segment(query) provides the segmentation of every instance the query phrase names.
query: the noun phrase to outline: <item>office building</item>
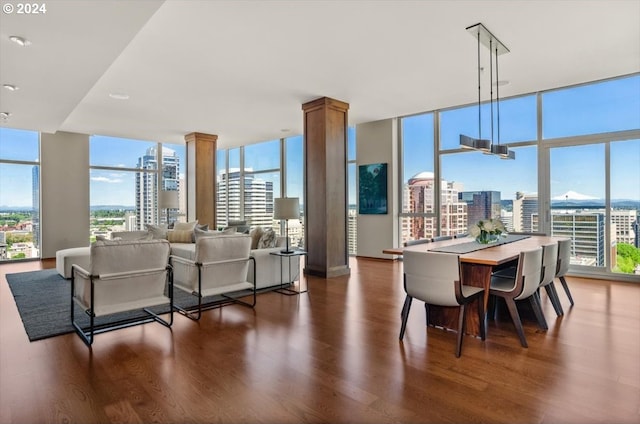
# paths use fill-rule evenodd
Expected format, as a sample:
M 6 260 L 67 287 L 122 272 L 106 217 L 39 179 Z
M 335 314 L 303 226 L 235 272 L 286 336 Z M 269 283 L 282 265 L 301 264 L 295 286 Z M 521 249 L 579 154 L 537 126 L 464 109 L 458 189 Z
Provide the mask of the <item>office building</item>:
M 459 193 L 459 200 L 467 203 L 467 221 L 472 224 L 476 223 L 481 220 L 494 219 L 500 219 L 501 215 L 501 193 L 497 191 L 465 191 Z

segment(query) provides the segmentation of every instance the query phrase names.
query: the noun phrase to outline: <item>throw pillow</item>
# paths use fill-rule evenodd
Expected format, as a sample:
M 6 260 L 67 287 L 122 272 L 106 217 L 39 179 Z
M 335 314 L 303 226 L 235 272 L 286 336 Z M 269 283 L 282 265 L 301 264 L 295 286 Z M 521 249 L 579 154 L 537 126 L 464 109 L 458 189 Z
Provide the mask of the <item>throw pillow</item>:
M 263 231 L 262 227 L 258 226 L 251 230 L 250 235 L 252 239 L 251 244 L 251 249 L 254 250 L 258 248 L 258 244 L 262 235 L 264 231 Z
M 192 239 L 194 232 L 187 230 L 178 230 L 174 229 L 167 232 L 167 240 L 171 243 L 192 243 Z
M 196 236 L 195 232 L 196 230 L 207 231 L 209 230 L 209 226 L 208 224 L 204 224 L 200 225 L 201 224 L 196 224 L 192 236 L 192 241 L 194 244 L 196 240 Z
M 104 241 L 109 239 L 106 236 L 102 235 L 96 235 L 96 241 Z
M 145 224 L 146 229 L 148 230 L 149 234 L 151 237 L 151 239 L 167 239 L 167 227 L 165 224 L 161 225 Z
M 276 236 L 275 232 L 272 228 L 269 228 L 265 229 L 258 243 L 258 249 L 269 248 L 275 247 L 276 245 Z
M 197 219 L 196 221 L 186 222 L 176 222 L 174 225 L 174 230 L 185 231 L 193 231 L 196 226 L 198 223 Z
M 201 238 L 206 237 L 215 237 L 227 235 L 235 234 L 235 229 L 230 229 L 222 231 L 215 231 L 201 230 L 196 227 L 194 230 L 195 239 L 196 241 Z

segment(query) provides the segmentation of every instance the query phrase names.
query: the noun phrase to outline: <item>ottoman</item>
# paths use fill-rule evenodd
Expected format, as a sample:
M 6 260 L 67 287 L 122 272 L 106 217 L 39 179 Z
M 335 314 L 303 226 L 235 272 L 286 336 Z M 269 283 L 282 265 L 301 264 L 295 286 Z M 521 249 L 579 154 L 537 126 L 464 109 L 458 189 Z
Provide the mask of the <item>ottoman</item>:
M 78 248 L 72 248 L 60 250 L 56 252 L 56 268 L 59 274 L 66 279 L 70 279 L 72 275 L 72 265 L 76 264 L 85 269 L 88 269 L 90 265 L 90 247 L 80 247 Z

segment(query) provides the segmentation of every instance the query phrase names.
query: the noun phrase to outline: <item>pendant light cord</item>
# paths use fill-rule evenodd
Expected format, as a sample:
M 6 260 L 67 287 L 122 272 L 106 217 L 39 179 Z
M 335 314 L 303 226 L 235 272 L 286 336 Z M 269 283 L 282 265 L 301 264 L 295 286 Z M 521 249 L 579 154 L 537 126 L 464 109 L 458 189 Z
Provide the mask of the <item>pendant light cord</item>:
M 500 143 L 500 118 L 499 87 L 500 83 L 499 79 L 498 68 L 498 46 L 496 46 L 496 92 L 497 114 L 497 140 L 499 145 Z
M 481 74 L 480 55 L 480 30 L 478 27 L 477 46 L 477 63 L 478 85 L 478 129 L 479 127 L 478 139 L 482 139 L 481 130 L 481 79 L 480 72 Z

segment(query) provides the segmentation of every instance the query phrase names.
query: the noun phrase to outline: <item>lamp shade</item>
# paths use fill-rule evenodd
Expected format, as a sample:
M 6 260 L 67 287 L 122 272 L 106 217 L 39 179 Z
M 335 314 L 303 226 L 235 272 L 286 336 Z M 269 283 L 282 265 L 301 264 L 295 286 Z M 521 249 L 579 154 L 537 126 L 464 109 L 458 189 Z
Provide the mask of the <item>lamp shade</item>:
M 159 204 L 160 208 L 165 209 L 175 209 L 179 208 L 179 198 L 177 190 L 161 190 L 159 196 Z
M 281 219 L 285 220 L 290 219 L 298 219 L 300 215 L 299 212 L 299 198 L 296 197 L 292 198 L 278 198 L 274 199 L 274 219 Z

